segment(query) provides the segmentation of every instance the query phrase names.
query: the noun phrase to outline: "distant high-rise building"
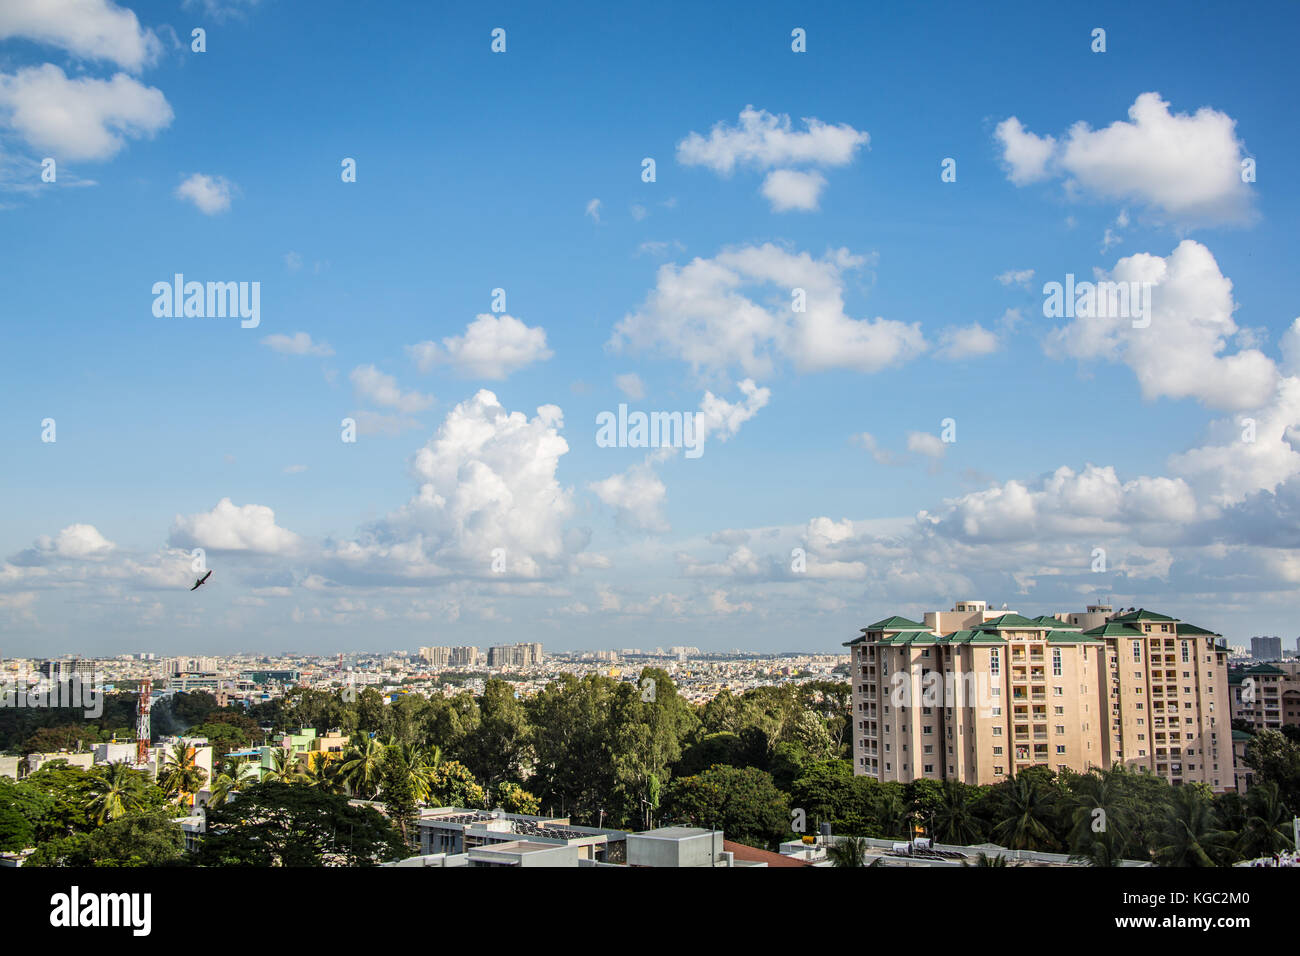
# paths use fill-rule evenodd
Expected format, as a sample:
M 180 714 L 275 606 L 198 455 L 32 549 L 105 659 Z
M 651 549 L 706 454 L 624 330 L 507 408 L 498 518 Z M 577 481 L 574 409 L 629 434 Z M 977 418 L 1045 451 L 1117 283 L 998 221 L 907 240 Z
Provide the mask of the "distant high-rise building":
M 1251 657 L 1257 660 L 1274 661 L 1282 659 L 1282 645 L 1281 638 L 1277 636 L 1269 637 L 1265 636 L 1251 637 Z
M 458 666 L 471 667 L 478 664 L 480 656 L 477 646 L 459 646 L 451 648 L 450 662 L 451 666 Z
M 527 667 L 541 664 L 543 659 L 542 644 L 538 642 L 529 642 L 510 645 L 499 645 L 488 648 L 488 666 L 500 668 L 507 667 Z
M 451 662 L 452 651 L 451 647 L 437 646 L 431 647 L 421 647 L 419 651 L 419 655 L 422 660 L 434 667 L 443 667 L 448 666 Z

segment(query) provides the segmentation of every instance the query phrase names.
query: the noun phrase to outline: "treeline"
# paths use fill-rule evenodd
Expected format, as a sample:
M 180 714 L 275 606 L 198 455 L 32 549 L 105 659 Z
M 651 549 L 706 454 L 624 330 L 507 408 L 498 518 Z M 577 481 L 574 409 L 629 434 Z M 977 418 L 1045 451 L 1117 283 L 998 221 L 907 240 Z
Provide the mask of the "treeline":
M 1261 733 L 1249 747 L 1257 784 L 1245 798 L 1196 786 L 1173 787 L 1153 775 L 1116 769 L 1074 775 L 1037 767 L 992 787 L 923 780 L 904 786 L 853 775 L 850 757 L 851 707 L 848 684 L 816 682 L 722 693 L 702 706 L 685 701 L 666 672 L 647 667 L 636 682 L 564 675 L 530 698 L 517 699 L 509 682 L 489 679 L 482 695 L 404 696 L 389 704 L 372 688 L 347 701 L 338 693 L 304 690 L 248 709 L 220 708 L 209 694 L 177 695 L 171 712 L 184 717 L 189 731 L 212 739 L 219 758 L 211 781 L 178 750 L 156 784 L 111 769 L 46 768 L 19 784 L 0 784 L 0 848 L 12 848 L 26 836 L 41 846 L 38 862 L 117 861 L 122 829 L 134 817 L 158 818 L 159 799 L 185 802 L 203 787 L 214 795 L 201 853 L 187 858 L 169 855 L 175 841 L 155 843 L 156 863 L 354 865 L 399 857 L 415 848 L 419 807 L 449 805 L 568 816 L 576 823 L 636 830 L 676 823 L 722 829 L 730 839 L 768 848 L 829 823 L 835 834 L 905 839 L 918 829 L 944 843 L 984 843 L 1069 854 L 1101 866 L 1132 858 L 1188 867 L 1221 865 L 1290 848 L 1290 808 L 1300 807 L 1300 745 L 1278 733 Z M 297 760 L 282 752 L 259 784 L 254 762 L 228 754 L 262 742 L 264 726 L 278 733 L 303 728 L 342 731 L 350 741 L 343 754 Z M 71 809 L 89 792 L 100 811 L 79 818 Z M 118 774 L 116 802 L 103 809 L 108 774 Z M 350 797 L 378 801 L 385 814 L 347 804 Z M 348 847 L 337 844 L 339 832 L 350 833 Z

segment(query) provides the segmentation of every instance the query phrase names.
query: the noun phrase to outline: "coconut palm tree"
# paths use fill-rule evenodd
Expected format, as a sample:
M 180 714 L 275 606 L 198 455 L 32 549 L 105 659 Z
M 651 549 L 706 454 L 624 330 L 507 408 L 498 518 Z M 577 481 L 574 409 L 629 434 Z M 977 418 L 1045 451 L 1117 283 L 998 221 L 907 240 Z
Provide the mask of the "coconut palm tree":
M 880 788 L 871 801 L 871 811 L 884 837 L 896 837 L 908 834 L 910 826 L 910 820 L 906 807 L 897 792 L 892 789 Z
M 139 773 L 124 761 L 109 763 L 91 784 L 92 797 L 87 805 L 96 823 L 101 825 L 126 815 L 142 806 L 144 797 L 142 780 Z
M 1069 837 L 1072 859 L 1096 866 L 1118 866 L 1133 839 L 1132 814 L 1121 771 L 1094 769 L 1074 779 L 1069 810 L 1072 826 Z
M 839 837 L 828 849 L 827 856 L 833 867 L 865 867 L 865 854 L 869 846 L 865 838 L 853 836 Z
M 1286 804 L 1282 801 L 1277 783 L 1272 781 L 1257 784 L 1248 791 L 1245 802 L 1245 822 L 1238 836 L 1237 845 L 1238 852 L 1246 859 L 1253 859 L 1292 849 L 1290 819 L 1291 815 Z
M 1007 781 L 1005 790 L 1002 795 L 1002 808 L 1003 820 L 993 828 L 993 840 L 1014 849 L 1026 849 L 1031 850 L 1049 848 L 1053 842 L 1052 835 L 1047 823 L 1053 816 L 1048 796 L 1038 787 L 1030 777 L 1018 776 Z
M 315 752 L 308 755 L 307 765 L 303 776 L 304 782 L 323 791 L 330 793 L 339 793 L 342 789 L 342 784 L 340 778 L 340 760 L 331 759 L 331 754 L 323 752 Z
M 229 797 L 255 778 L 256 774 L 251 764 L 245 757 L 227 757 L 223 762 L 220 772 L 215 776 L 211 790 L 210 806 L 217 807 L 223 805 Z
M 376 793 L 381 777 L 385 745 L 374 737 L 358 735 L 353 741 L 343 760 L 339 771 L 342 781 L 351 794 L 361 797 L 370 798 Z
M 203 785 L 207 778 L 207 772 L 196 765 L 196 751 L 191 745 L 177 742 L 167 756 L 162 773 L 158 781 L 168 796 L 176 796 L 179 804 L 187 806 L 193 801 L 193 796 Z
M 307 776 L 299 759 L 299 755 L 290 749 L 286 748 L 276 748 L 272 753 L 272 766 L 264 771 L 262 777 L 263 781 L 268 781 L 292 784 L 305 782 Z
M 1230 854 L 1229 845 L 1236 837 L 1235 832 L 1218 829 L 1211 802 L 1193 786 L 1181 786 L 1173 789 L 1156 835 L 1155 859 L 1159 864 L 1170 866 L 1209 867 L 1225 864 Z
M 934 812 L 934 824 L 935 834 L 942 843 L 965 845 L 977 842 L 980 837 L 980 826 L 971 809 L 969 795 L 965 788 L 956 781 L 947 780 L 943 782 L 942 801 Z

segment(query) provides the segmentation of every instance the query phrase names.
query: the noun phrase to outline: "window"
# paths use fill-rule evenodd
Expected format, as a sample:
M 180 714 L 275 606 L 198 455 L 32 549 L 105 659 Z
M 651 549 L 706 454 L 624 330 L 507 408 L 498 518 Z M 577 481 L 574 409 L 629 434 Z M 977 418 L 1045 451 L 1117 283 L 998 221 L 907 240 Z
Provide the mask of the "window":
M 924 767 L 924 773 L 933 773 L 933 764 L 925 764 Z
M 1181 641 L 1181 658 L 1183 663 L 1189 663 L 1190 657 L 1189 642 L 1185 641 Z
M 1063 688 L 1060 686 L 1054 686 L 1053 691 L 1053 696 L 1059 697 L 1063 696 Z
M 993 755 L 998 756 L 1003 755 L 1004 748 L 999 745 L 993 747 Z
M 994 649 L 991 651 L 990 662 L 990 673 L 993 675 L 998 675 L 1000 667 L 1000 649 Z
M 1064 735 L 1065 731 L 1065 725 L 1056 725 L 1055 731 L 1057 735 Z
M 1062 676 L 1062 657 L 1060 648 L 1054 648 L 1052 652 L 1052 658 L 1053 676 Z
M 1141 662 L 1141 641 L 1137 640 L 1132 640 L 1132 646 L 1133 658 L 1134 662 Z
M 1054 715 L 1059 716 L 1064 716 L 1064 710 L 1063 706 L 1058 705 L 1054 707 Z
M 932 725 L 924 725 L 923 728 L 923 734 L 933 734 L 933 729 Z
M 1056 745 L 1056 753 L 1059 755 L 1064 755 L 1066 752 L 1066 745 Z
M 992 729 L 992 736 L 1002 736 L 1002 728 L 999 726 L 994 726 Z

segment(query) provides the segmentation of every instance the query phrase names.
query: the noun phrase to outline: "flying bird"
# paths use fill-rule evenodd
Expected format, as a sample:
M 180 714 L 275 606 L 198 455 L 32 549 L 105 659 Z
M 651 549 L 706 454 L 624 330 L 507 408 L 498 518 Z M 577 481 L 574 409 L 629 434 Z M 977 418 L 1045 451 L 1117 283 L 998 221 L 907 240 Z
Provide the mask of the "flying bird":
M 212 573 L 212 570 L 208 570 L 206 574 L 197 580 L 191 589 L 192 592 L 205 583 Z

